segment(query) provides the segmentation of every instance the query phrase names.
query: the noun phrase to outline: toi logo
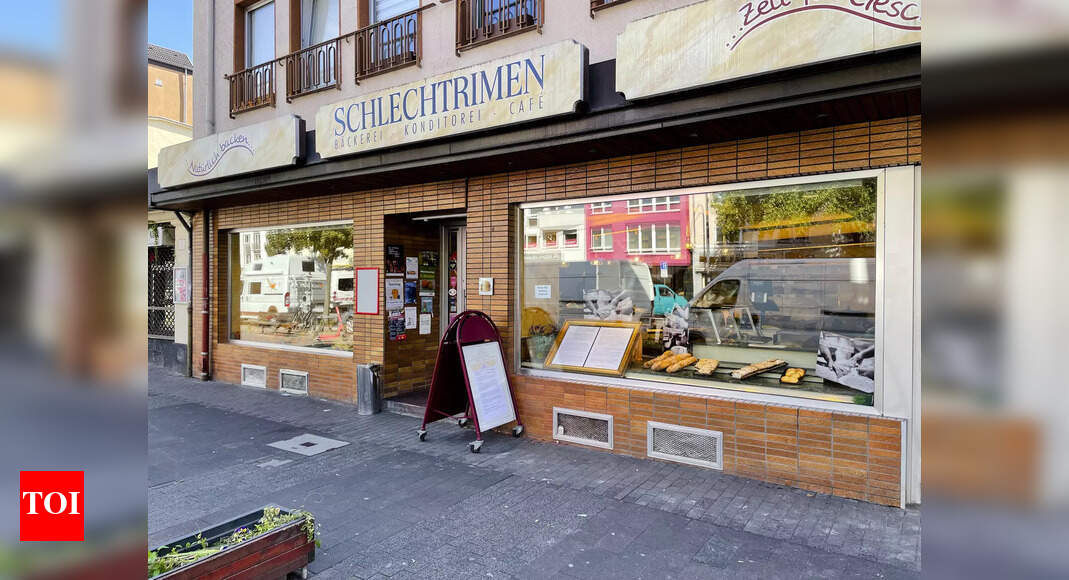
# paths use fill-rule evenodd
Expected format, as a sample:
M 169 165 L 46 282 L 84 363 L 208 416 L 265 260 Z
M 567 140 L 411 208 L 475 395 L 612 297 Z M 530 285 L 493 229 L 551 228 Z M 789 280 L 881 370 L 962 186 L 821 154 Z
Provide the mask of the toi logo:
M 84 471 L 21 471 L 19 496 L 20 500 L 20 541 L 84 541 Z

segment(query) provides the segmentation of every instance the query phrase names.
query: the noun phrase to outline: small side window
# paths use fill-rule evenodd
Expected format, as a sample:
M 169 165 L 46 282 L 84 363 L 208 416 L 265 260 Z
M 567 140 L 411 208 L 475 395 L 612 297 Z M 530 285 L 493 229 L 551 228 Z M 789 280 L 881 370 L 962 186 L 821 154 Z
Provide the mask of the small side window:
M 738 280 L 723 280 L 716 283 L 695 301 L 694 306 L 699 308 L 730 307 L 735 305 L 740 284 Z
M 302 260 L 302 272 L 315 272 L 315 262 L 312 260 Z

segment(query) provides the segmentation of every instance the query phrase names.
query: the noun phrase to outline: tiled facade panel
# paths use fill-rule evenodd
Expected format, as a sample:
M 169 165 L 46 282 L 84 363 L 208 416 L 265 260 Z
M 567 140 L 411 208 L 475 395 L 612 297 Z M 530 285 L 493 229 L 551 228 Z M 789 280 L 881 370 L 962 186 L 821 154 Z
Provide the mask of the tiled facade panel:
M 383 268 L 385 215 L 467 208 L 467 307 L 487 312 L 500 327 L 508 351 L 512 345 L 516 246 L 513 204 L 534 201 L 557 200 L 921 163 L 921 118 L 915 116 L 635 155 L 451 181 L 225 208 L 213 211 L 212 231 L 352 219 L 354 223 L 354 266 Z M 651 391 L 609 388 L 515 376 L 517 404 L 532 436 L 549 439 L 552 405 L 607 412 L 615 415 L 616 452 L 645 456 L 645 421 L 650 419 L 722 430 L 725 435 L 725 471 L 750 477 L 892 505 L 900 504 L 901 422 L 738 402 L 718 398 L 667 395 Z M 380 316 L 356 316 L 353 359 L 294 353 L 290 368 L 310 371 L 310 394 L 350 401 L 355 399 L 355 364 L 364 363 L 398 364 L 387 346 L 384 303 L 380 297 Z M 284 360 L 277 351 L 226 344 L 215 328 L 212 356 L 216 379 L 239 382 L 240 362 Z M 199 372 L 201 261 L 194 262 L 194 368 Z M 213 327 L 225 302 L 225 288 L 213 283 Z M 494 296 L 479 296 L 476 285 L 479 277 L 494 277 Z M 217 260 L 218 248 L 213 235 L 212 267 L 217 283 L 226 266 Z M 195 219 L 194 253 L 202 251 L 201 213 Z M 277 388 L 277 369 L 270 366 L 270 388 Z M 433 353 L 428 349 L 428 365 L 433 365 Z

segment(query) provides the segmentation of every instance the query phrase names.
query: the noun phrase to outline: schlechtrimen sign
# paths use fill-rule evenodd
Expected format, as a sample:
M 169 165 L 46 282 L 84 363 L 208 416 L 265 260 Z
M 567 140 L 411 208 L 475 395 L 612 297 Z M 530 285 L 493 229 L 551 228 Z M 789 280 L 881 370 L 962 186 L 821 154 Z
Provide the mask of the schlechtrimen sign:
M 921 0 L 708 0 L 629 23 L 617 39 L 616 88 L 629 99 L 639 99 L 781 69 L 917 43 L 921 42 Z
M 158 182 L 164 188 L 295 164 L 301 155 L 302 128 L 300 119 L 292 114 L 282 117 L 166 147 L 159 153 Z
M 321 107 L 316 115 L 316 150 L 323 157 L 340 156 L 449 136 L 574 112 L 576 105 L 584 96 L 583 82 L 586 56 L 585 47 L 569 40 L 531 51 L 458 70 L 397 87 L 367 94 Z

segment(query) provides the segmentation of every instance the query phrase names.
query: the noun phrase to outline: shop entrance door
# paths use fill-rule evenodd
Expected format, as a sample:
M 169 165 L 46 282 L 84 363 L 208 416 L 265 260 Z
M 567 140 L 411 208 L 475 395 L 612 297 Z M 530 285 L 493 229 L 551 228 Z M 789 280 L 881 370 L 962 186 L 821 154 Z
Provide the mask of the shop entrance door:
M 440 286 L 446 291 L 440 293 L 441 299 L 439 312 L 443 313 L 439 325 L 440 333 L 444 332 L 455 316 L 465 310 L 465 264 L 466 242 L 466 227 L 463 221 L 442 224 L 442 247 L 441 254 L 444 258 L 442 262 Z

